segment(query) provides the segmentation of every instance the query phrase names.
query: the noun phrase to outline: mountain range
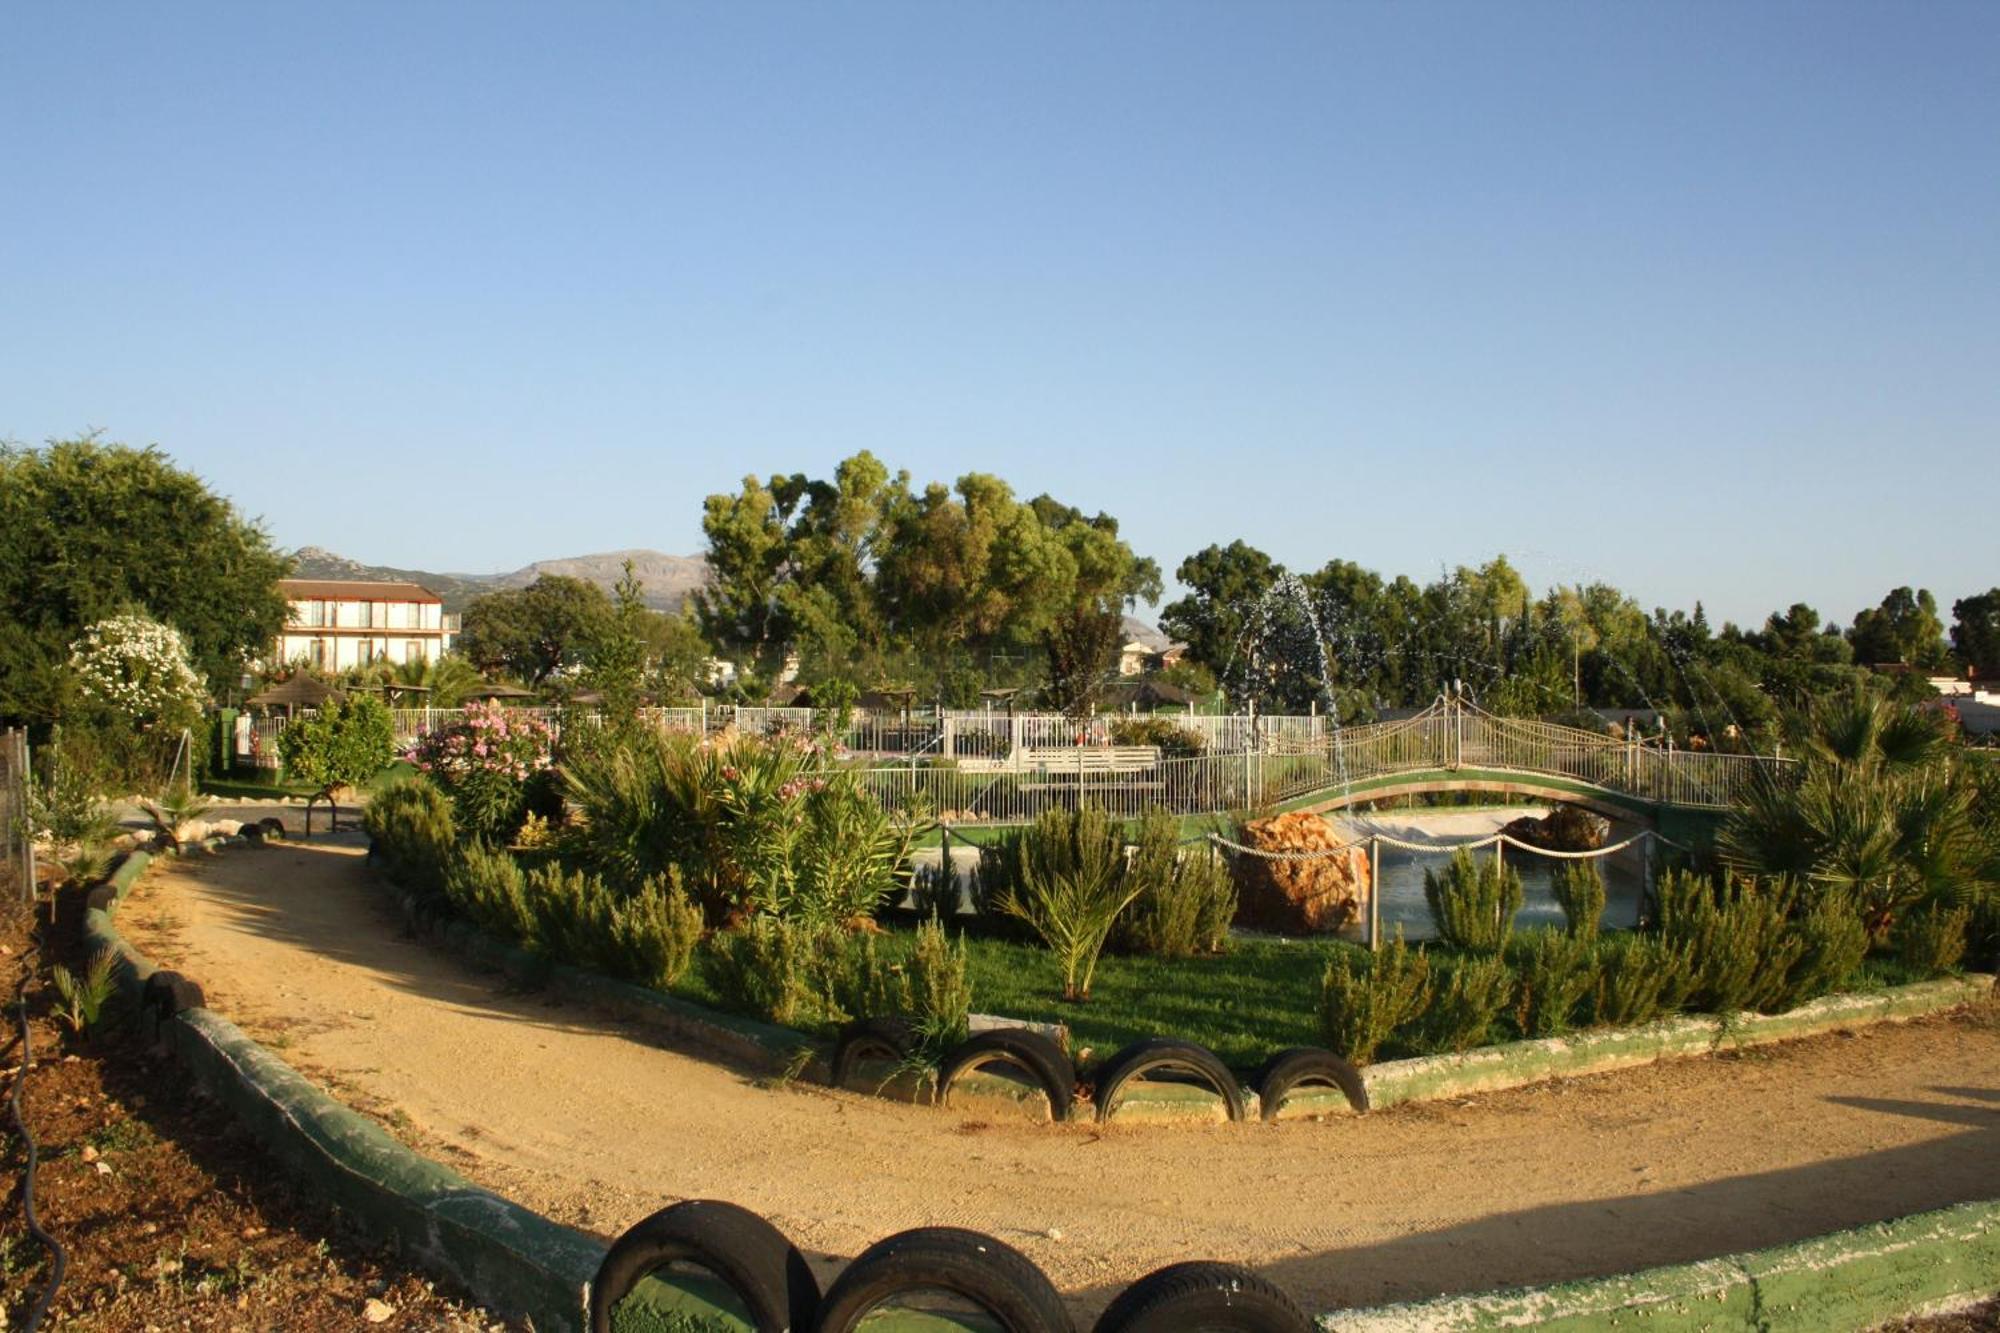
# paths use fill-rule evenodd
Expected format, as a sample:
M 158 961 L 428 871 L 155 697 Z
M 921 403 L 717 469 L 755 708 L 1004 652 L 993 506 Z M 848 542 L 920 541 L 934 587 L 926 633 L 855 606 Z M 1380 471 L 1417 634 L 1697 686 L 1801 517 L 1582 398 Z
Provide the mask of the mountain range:
M 676 612 L 709 577 L 703 556 L 679 556 L 647 549 L 625 550 L 537 561 L 511 572 L 488 574 L 445 573 L 366 564 L 316 546 L 304 546 L 293 553 L 298 578 L 414 582 L 439 595 L 447 612 L 461 612 L 470 601 L 484 593 L 527 586 L 546 573 L 594 582 L 609 593 L 622 575 L 624 562 L 630 560 L 643 586 L 643 599 L 651 609 Z M 1124 634 L 1157 650 L 1167 646 L 1168 637 L 1146 622 L 1130 615 L 1124 618 Z
M 707 580 L 706 560 L 698 556 L 678 556 L 642 548 L 538 561 L 511 572 L 487 574 L 448 573 L 366 564 L 313 545 L 293 552 L 298 578 L 415 582 L 438 594 L 447 612 L 462 611 L 471 600 L 485 593 L 528 586 L 545 573 L 576 578 L 599 585 L 609 593 L 622 575 L 624 562 L 630 560 L 643 586 L 643 599 L 651 609 L 677 611 L 692 592 Z

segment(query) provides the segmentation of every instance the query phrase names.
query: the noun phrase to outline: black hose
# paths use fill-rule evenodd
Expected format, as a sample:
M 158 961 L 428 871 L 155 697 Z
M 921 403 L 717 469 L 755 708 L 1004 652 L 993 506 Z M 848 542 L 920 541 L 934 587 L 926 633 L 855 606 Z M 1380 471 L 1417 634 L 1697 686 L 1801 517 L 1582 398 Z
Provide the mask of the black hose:
M 23 967 L 16 998 L 20 1063 L 9 1099 L 14 1126 L 25 1147 L 25 1166 L 22 1189 L 23 1207 L 28 1231 L 51 1255 L 51 1270 L 46 1287 L 21 1326 L 25 1333 L 35 1333 L 48 1313 L 65 1275 L 67 1263 L 66 1251 L 57 1239 L 42 1227 L 37 1214 L 34 1194 L 38 1161 L 38 1147 L 22 1116 L 21 1099 L 31 1057 L 30 1035 L 25 991 L 33 972 L 32 961 L 39 951 L 31 949 L 22 958 Z

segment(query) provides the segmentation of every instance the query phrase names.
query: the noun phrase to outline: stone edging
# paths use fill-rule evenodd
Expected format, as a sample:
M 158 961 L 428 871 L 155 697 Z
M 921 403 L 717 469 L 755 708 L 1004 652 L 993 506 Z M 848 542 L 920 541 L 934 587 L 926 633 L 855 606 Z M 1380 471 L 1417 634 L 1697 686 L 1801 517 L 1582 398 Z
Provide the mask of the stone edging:
M 503 1314 L 527 1314 L 546 1333 L 583 1329 L 588 1289 L 605 1244 L 481 1188 L 396 1141 L 371 1120 L 339 1104 L 215 1012 L 197 1007 L 162 1025 L 162 1035 L 203 1088 L 238 1116 L 267 1149 L 317 1187 L 374 1238 L 393 1245 Z M 1315 1322 L 1326 1333 L 1442 1333 L 1531 1325 L 1574 1333 L 1594 1333 L 1640 1320 L 1663 1333 L 1714 1329 L 1801 1330 L 1867 1326 L 2000 1284 L 2000 1202 L 1981 1202 L 1927 1212 L 1760 1251 L 1601 1279 L 1322 1314 Z M 1992 986 L 1991 978 L 1969 978 L 1900 989 L 1929 995 L 1838 996 L 1774 1018 L 1756 1033 L 1711 1019 L 1694 1021 L 1712 1048 L 1716 1038 L 1771 1041 L 1864 1021 L 1899 1018 L 1959 1005 Z M 85 943 L 114 951 L 119 986 L 136 1002 L 155 967 L 117 932 L 112 916 L 153 857 L 134 851 L 111 876 L 112 902 L 85 911 Z M 661 996 L 671 1023 L 698 1017 L 703 1040 L 746 1054 L 776 1055 L 762 1040 L 777 1032 L 792 1052 L 802 1039 L 782 1028 L 760 1033 L 715 1026 L 709 1011 Z M 1432 1089 L 1395 1100 L 1448 1095 L 1436 1090 L 1447 1078 L 1490 1079 L 1493 1072 L 1474 1070 L 1399 1074 L 1412 1088 L 1433 1077 Z M 1592 1041 L 1511 1043 L 1515 1048 L 1589 1047 Z M 554 973 L 546 961 L 488 940 L 535 965 L 544 980 Z M 1412 1066 L 1464 1063 L 1467 1056 L 1391 1063 Z M 1622 1053 L 1626 1065 L 1660 1058 L 1654 1054 Z M 1642 1028 L 1657 1043 L 1687 1037 Z M 639 989 L 578 973 L 595 985 Z M 1543 1050 L 1542 1064 L 1562 1063 L 1553 1051 Z M 243 841 L 217 838 L 206 849 Z M 1467 1088 L 1512 1085 L 1480 1081 Z
M 478 1186 L 400 1143 L 371 1119 L 356 1113 L 321 1091 L 222 1016 L 206 1008 L 193 1008 L 160 1025 L 161 1037 L 202 1088 L 241 1120 L 261 1144 L 378 1242 L 391 1244 L 424 1267 L 461 1285 L 483 1304 L 509 1316 L 527 1315 L 544 1333 L 578 1333 L 586 1326 L 586 1291 L 606 1248 L 602 1241 L 548 1219 Z M 110 880 L 112 903 L 87 910 L 83 931 L 89 948 L 113 950 L 120 987 L 137 1003 L 156 966 L 122 939 L 113 922 L 114 911 L 153 859 L 147 852 L 128 854 Z M 203 845 L 212 848 L 241 839 L 217 839 Z

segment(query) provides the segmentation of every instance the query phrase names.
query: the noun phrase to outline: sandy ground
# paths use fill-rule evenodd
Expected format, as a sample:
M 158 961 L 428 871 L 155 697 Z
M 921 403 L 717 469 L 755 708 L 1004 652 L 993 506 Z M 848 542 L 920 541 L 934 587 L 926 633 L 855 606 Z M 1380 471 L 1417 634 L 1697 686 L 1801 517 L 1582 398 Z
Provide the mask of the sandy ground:
M 351 844 L 245 850 L 169 864 L 149 873 L 126 911 L 127 928 L 144 949 L 200 979 L 211 1001 L 306 1072 L 477 1181 L 554 1217 L 605 1233 L 685 1196 L 728 1198 L 765 1214 L 831 1273 L 839 1259 L 900 1228 L 942 1223 L 987 1230 L 1028 1252 L 1087 1315 L 1133 1278 L 1173 1260 L 1203 1256 L 1253 1264 L 1314 1310 L 1602 1274 L 1763 1246 L 2000 1192 L 2000 1018 L 1985 1012 L 1318 1124 L 1111 1127 L 998 1124 L 806 1086 L 760 1087 L 746 1074 L 588 1012 L 516 992 L 407 937 Z

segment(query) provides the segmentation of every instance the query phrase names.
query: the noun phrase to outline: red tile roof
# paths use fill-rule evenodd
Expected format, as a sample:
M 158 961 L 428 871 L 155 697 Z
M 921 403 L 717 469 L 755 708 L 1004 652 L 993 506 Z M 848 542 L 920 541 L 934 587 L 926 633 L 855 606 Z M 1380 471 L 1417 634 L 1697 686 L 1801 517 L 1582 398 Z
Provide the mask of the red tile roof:
M 280 592 L 289 599 L 315 599 L 361 601 L 389 601 L 439 603 L 441 598 L 422 586 L 411 582 L 339 580 L 285 579 L 279 581 Z

